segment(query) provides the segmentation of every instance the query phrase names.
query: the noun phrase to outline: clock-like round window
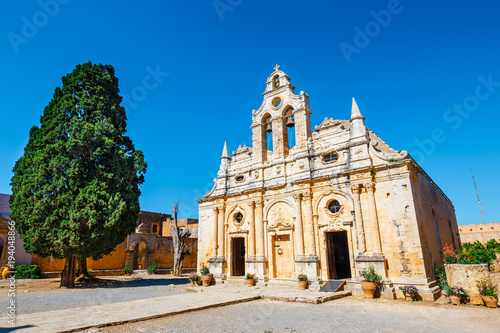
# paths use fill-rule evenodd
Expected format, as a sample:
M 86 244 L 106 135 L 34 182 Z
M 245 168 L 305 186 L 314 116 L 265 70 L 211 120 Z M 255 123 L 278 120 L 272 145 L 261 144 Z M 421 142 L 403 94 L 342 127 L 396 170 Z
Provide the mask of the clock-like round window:
M 331 213 L 335 214 L 339 212 L 341 208 L 341 206 L 338 200 L 332 200 L 328 205 L 328 209 Z

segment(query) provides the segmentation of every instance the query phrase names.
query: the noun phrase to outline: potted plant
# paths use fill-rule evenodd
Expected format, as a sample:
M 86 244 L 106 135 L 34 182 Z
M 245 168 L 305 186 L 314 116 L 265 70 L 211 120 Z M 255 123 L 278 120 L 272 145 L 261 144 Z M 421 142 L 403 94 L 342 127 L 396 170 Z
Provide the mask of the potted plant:
M 306 274 L 299 274 L 298 276 L 298 280 L 297 282 L 299 291 L 300 290 L 305 290 L 307 286 L 307 284 L 308 278 Z
M 447 286 L 445 290 L 452 304 L 457 305 L 459 305 L 468 298 L 466 291 L 461 287 L 453 286 L 454 287 L 448 286 Z
M 15 274 L 15 271 L 8 265 L 4 266 L 3 266 L 1 270 L 1 274 L 3 279 L 7 279 L 11 277 L 11 276 Z
M 201 263 L 200 271 L 202 283 L 203 287 L 207 287 L 209 286 L 212 279 L 212 275 L 211 275 L 208 267 L 203 263 Z
M 419 289 L 412 285 L 408 285 L 410 286 L 400 286 L 399 288 L 403 293 L 405 297 L 405 300 L 411 300 L 411 301 L 415 300 L 415 297 Z
M 201 285 L 201 279 L 200 275 L 199 275 L 195 272 L 191 272 L 188 277 L 190 281 L 194 286 L 198 286 Z
M 495 308 L 497 307 L 498 299 L 498 285 L 494 285 L 489 279 L 482 279 L 478 281 L 477 282 L 477 286 L 481 295 L 483 301 L 487 307 Z
M 148 275 L 149 274 L 156 274 L 156 273 L 158 269 L 158 264 L 156 262 L 152 262 L 147 268 Z
M 375 268 L 372 264 L 369 268 L 359 272 L 362 277 L 365 279 L 361 281 L 361 287 L 364 293 L 366 299 L 373 299 L 377 286 L 377 284 L 381 282 L 382 278 L 382 277 L 375 272 Z
M 137 261 L 138 265 L 138 269 L 142 270 L 143 268 L 144 270 L 144 258 L 139 258 Z
M 133 271 L 131 267 L 128 263 L 129 262 L 126 262 L 124 267 L 123 269 L 126 275 L 131 275 Z
M 255 277 L 256 274 L 246 273 L 245 277 L 246 281 L 248 287 L 250 287 L 254 285 Z

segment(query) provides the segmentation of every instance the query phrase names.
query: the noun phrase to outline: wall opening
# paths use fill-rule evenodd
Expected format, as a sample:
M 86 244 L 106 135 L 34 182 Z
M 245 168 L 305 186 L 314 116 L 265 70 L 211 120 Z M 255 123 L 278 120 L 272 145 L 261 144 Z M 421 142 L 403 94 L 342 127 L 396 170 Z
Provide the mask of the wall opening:
M 351 267 L 350 262 L 348 245 L 347 232 L 345 231 L 340 231 L 336 232 L 326 232 L 326 243 L 327 259 L 329 275 L 329 279 L 346 279 L 351 278 Z
M 263 161 L 267 161 L 267 151 L 273 151 L 273 130 L 272 125 L 271 116 L 267 115 L 264 119 L 262 123 L 264 124 L 265 135 L 263 135 L 263 138 L 262 147 L 264 151 Z

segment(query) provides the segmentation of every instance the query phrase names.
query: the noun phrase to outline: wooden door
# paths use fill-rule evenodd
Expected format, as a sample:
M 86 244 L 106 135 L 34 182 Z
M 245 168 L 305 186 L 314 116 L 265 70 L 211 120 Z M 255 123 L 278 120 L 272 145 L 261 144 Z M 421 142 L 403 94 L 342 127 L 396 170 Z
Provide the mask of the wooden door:
M 335 262 L 335 249 L 333 237 L 333 232 L 329 232 L 325 234 L 327 235 L 326 236 L 327 258 L 329 275 L 329 279 L 336 279 L 337 277 Z
M 347 231 L 340 231 L 338 232 L 330 232 L 326 233 L 327 249 L 327 257 L 329 272 L 329 279 L 343 279 L 351 277 L 351 270 L 348 246 Z
M 232 276 L 245 276 L 245 245 L 244 238 L 232 238 Z
M 292 250 L 293 250 L 289 234 L 284 235 L 279 235 L 273 236 L 273 245 L 274 251 L 273 262 L 274 278 L 292 278 L 294 269 L 294 258 Z

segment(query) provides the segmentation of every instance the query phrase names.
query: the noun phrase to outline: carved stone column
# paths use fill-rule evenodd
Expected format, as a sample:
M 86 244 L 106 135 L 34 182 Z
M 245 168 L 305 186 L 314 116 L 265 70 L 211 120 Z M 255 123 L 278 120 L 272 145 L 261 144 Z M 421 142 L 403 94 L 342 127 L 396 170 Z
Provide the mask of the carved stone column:
M 256 216 L 255 220 L 256 242 L 256 253 L 257 257 L 264 258 L 265 258 L 265 253 L 264 234 L 263 211 L 263 203 L 260 199 L 259 201 L 256 201 Z
M 224 244 L 225 236 L 224 228 L 225 218 L 225 207 L 223 206 L 219 209 L 218 224 L 218 238 L 217 236 L 218 242 L 218 251 L 217 256 L 220 258 L 224 258 L 225 256 Z
M 365 236 L 363 224 L 362 212 L 360 198 L 360 193 L 361 189 L 360 189 L 359 185 L 355 185 L 352 189 L 354 196 L 354 207 L 356 224 L 357 234 L 359 253 L 362 254 L 366 252 Z
M 368 195 L 368 199 L 370 214 L 370 221 L 371 229 L 373 233 L 374 254 L 382 254 L 381 245 L 380 233 L 379 229 L 377 213 L 376 208 L 375 195 L 374 197 L 375 183 L 371 183 L 366 185 Z
M 295 206 L 295 223 L 294 227 L 295 249 L 296 258 L 302 257 L 304 255 L 304 251 L 303 232 L 302 219 L 301 204 L 302 194 L 295 194 L 293 195 Z
M 251 257 L 255 257 L 256 252 L 255 251 L 255 218 L 254 214 L 255 204 L 254 200 L 247 203 L 249 207 L 248 226 L 249 230 L 248 235 L 248 256 Z
M 316 256 L 315 245 L 314 232 L 314 228 L 312 216 L 313 215 L 312 208 L 312 194 L 309 192 L 304 193 L 305 203 L 305 250 L 306 256 L 312 257 Z
M 267 272 L 267 261 L 265 253 L 265 231 L 263 217 L 263 200 L 259 200 L 255 201 L 252 201 L 251 210 L 253 217 L 255 234 L 252 236 L 251 226 L 249 233 L 249 256 L 246 261 L 246 268 L 248 273 L 256 273 L 256 279 L 255 283 L 258 285 L 266 285 L 268 279 Z M 251 242 L 253 238 L 255 242 L 255 246 L 253 251 Z M 256 206 L 255 215 L 253 212 Z M 252 250 L 254 255 L 252 256 Z
M 212 207 L 213 213 L 213 221 L 212 228 L 213 242 L 212 246 L 213 250 L 213 254 L 212 257 L 217 257 L 217 251 L 218 239 L 217 241 L 218 234 L 217 236 L 218 228 L 218 207 L 214 207 L 213 209 Z

